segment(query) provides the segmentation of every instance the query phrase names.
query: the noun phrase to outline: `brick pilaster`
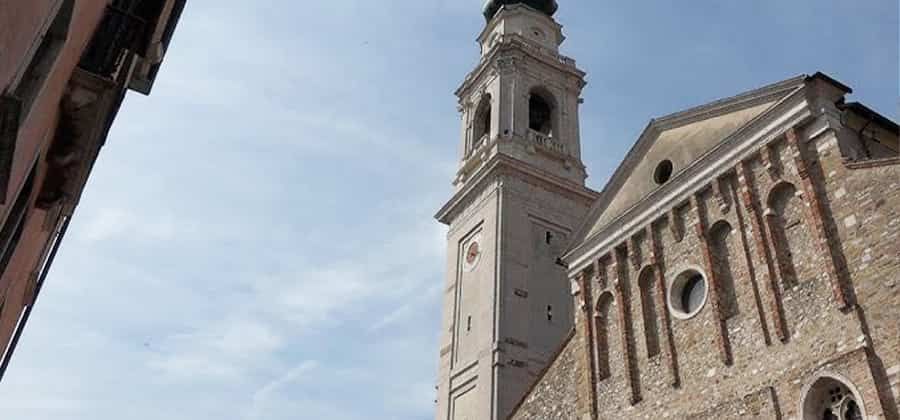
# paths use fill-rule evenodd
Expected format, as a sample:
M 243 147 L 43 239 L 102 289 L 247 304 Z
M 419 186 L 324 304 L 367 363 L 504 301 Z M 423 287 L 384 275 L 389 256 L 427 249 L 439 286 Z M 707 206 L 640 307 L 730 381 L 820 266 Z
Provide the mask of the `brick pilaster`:
M 581 324 L 581 335 L 584 350 L 582 362 L 585 368 L 580 371 L 581 378 L 579 382 L 582 386 L 578 387 L 577 392 L 584 398 L 578 398 L 579 413 L 589 412 L 591 419 L 597 419 L 597 376 L 594 353 L 594 335 L 592 317 L 593 308 L 592 275 L 598 275 L 598 264 L 595 260 L 593 274 L 586 269 L 579 273 L 577 279 L 580 290 L 579 304 L 580 308 L 576 315 L 580 317 L 577 324 Z M 585 386 L 590 388 L 585 390 Z
M 753 176 L 747 162 L 740 162 L 738 169 L 738 178 L 740 189 L 740 197 L 747 212 L 750 216 L 755 247 L 760 260 L 764 261 L 767 268 L 767 275 L 766 288 L 769 295 L 768 317 L 772 319 L 778 339 L 784 343 L 787 339 L 787 333 L 782 304 L 780 288 L 778 284 L 778 272 L 773 261 L 766 238 L 767 232 L 758 203 L 758 199 L 755 190 L 750 183 Z
M 632 335 L 630 316 L 630 302 L 625 293 L 622 278 L 622 272 L 625 268 L 628 250 L 626 245 L 623 249 L 625 254 L 614 248 L 612 252 L 613 256 L 614 272 L 616 276 L 613 287 L 618 310 L 618 322 L 621 338 L 623 357 L 624 355 L 626 375 L 631 393 L 630 401 L 632 405 L 637 404 L 641 399 L 640 394 L 640 390 L 637 383 L 636 373 L 635 354 L 631 339 Z
M 722 310 L 720 300 L 721 294 L 718 276 L 717 276 L 707 234 L 707 224 L 705 212 L 703 210 L 701 199 L 696 195 L 691 197 L 691 202 L 697 213 L 697 223 L 695 226 L 695 232 L 700 242 L 706 271 L 710 289 L 709 292 L 710 300 L 714 313 L 714 319 L 717 325 L 717 346 L 722 360 L 725 365 L 732 365 L 732 358 L 725 316 Z
M 847 309 L 851 306 L 842 277 L 838 270 L 836 254 L 838 246 L 825 224 L 824 214 L 825 210 L 820 194 L 810 174 L 810 166 L 814 164 L 806 155 L 804 146 L 800 144 L 799 135 L 795 128 L 790 128 L 786 135 L 801 181 L 802 187 L 809 203 L 808 210 L 809 218 L 813 225 L 816 236 L 816 248 L 825 260 L 827 268 L 826 274 L 831 284 L 834 297 L 840 309 Z
M 651 224 L 647 229 L 647 236 L 651 242 L 649 258 L 655 273 L 656 303 L 658 310 L 657 312 L 659 317 L 658 321 L 662 326 L 665 339 L 664 353 L 671 378 L 671 386 L 676 388 L 680 386 L 680 380 L 675 346 L 674 335 L 671 326 L 671 320 L 666 302 L 665 273 L 665 268 L 660 253 L 662 249 L 660 241 Z
M 767 144 L 761 148 L 760 155 L 763 165 L 772 180 L 779 178 L 778 177 L 778 172 L 777 159 L 774 155 L 773 147 L 771 144 Z
M 680 242 L 683 239 L 684 233 L 680 227 L 678 221 L 677 206 L 670 210 L 667 214 L 669 225 L 670 232 L 676 242 Z

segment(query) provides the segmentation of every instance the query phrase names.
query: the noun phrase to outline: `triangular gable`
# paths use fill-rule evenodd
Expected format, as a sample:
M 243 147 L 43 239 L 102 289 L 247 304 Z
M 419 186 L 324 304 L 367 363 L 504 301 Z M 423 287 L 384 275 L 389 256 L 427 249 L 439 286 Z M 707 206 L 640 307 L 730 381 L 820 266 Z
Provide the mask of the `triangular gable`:
M 727 138 L 761 116 L 793 92 L 802 87 L 808 77 L 804 75 L 725 99 L 652 120 L 614 173 L 573 238 L 571 245 L 576 246 L 593 235 L 659 187 L 654 178 L 654 174 L 659 164 L 665 159 L 672 162 L 672 177 L 710 151 Z

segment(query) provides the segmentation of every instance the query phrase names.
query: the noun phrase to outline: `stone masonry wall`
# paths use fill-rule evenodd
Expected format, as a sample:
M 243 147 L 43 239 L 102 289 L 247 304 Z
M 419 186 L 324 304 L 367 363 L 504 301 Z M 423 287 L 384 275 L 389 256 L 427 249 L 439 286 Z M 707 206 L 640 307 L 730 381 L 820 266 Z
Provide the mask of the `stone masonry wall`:
M 672 418 L 707 419 L 753 418 L 806 419 L 803 403 L 812 387 L 826 379 L 847 383 L 868 419 L 898 420 L 900 393 L 900 171 L 900 158 L 850 163 L 841 158 L 839 143 L 858 141 L 833 123 L 831 130 L 817 130 L 815 125 L 790 129 L 729 170 L 717 175 L 707 186 L 629 238 L 595 257 L 594 265 L 578 274 L 576 299 L 584 308 L 576 311 L 576 338 L 553 366 L 513 418 L 630 419 Z M 667 293 L 682 273 L 692 270 L 705 276 L 708 291 L 704 307 L 692 317 L 673 315 Z M 570 378 L 578 384 L 577 412 L 568 417 L 558 417 L 574 403 L 562 378 Z M 573 375 L 570 371 L 579 359 L 584 370 Z
M 514 420 L 527 419 L 564 420 L 576 418 L 578 394 L 576 390 L 576 376 L 580 367 L 577 357 L 584 343 L 574 333 L 566 342 L 553 362 L 543 374 L 527 395 L 519 404 L 510 418 Z

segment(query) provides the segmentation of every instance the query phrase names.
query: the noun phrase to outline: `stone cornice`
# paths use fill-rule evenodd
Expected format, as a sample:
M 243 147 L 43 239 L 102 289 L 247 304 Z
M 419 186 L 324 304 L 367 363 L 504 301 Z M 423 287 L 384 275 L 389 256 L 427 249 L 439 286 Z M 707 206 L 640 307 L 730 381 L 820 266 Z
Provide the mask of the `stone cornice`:
M 876 159 L 872 159 L 856 161 L 843 161 L 844 165 L 849 169 L 864 169 L 887 166 L 900 165 L 900 157 L 890 157 L 888 158 Z
M 591 228 L 590 222 L 597 219 L 605 210 L 612 198 L 620 189 L 631 173 L 662 132 L 670 129 L 734 112 L 739 110 L 777 100 L 792 94 L 803 87 L 807 76 L 800 76 L 757 89 L 732 97 L 724 99 L 652 120 L 644 130 L 601 192 L 600 198 L 586 218 L 584 223 L 575 235 L 575 239 L 584 239 Z
M 563 39 L 562 32 L 562 26 L 552 18 L 543 13 L 535 11 L 529 7 L 520 5 L 504 5 L 498 12 L 485 26 L 476 39 L 479 43 L 483 43 L 486 39 L 486 38 L 507 15 L 518 14 L 522 14 L 526 13 L 538 18 L 546 20 L 553 27 L 560 39 Z
M 518 55 L 527 56 L 537 61 L 578 79 L 582 87 L 587 83 L 583 80 L 586 73 L 577 68 L 574 60 L 536 45 L 518 35 L 507 35 L 502 36 L 498 44 L 488 54 L 483 57 L 477 67 L 467 75 L 459 88 L 455 91 L 455 95 L 461 98 L 467 94 L 474 85 L 484 77 L 486 73 L 505 57 Z
M 623 212 L 599 231 L 593 234 L 563 256 L 563 260 L 568 263 L 571 276 L 588 266 L 593 256 L 601 254 L 605 250 L 620 243 L 651 222 L 698 191 L 708 188 L 709 181 L 718 174 L 726 172 L 739 162 L 756 151 L 759 147 L 783 135 L 789 128 L 804 124 L 814 116 L 807 101 L 805 88 L 799 87 L 766 112 L 741 128 L 686 168 L 669 182 L 651 193 Z M 588 218 L 586 224 L 594 219 Z
M 449 225 L 458 214 L 472 198 L 478 195 L 473 192 L 481 189 L 487 183 L 494 179 L 497 175 L 509 174 L 538 183 L 584 201 L 589 204 L 597 199 L 598 193 L 586 187 L 539 169 L 528 163 L 501 153 L 493 156 L 476 172 L 463 188 L 454 195 L 436 214 L 435 218 L 442 223 Z
M 797 77 L 763 87 L 731 97 L 722 99 L 655 119 L 651 122 L 662 131 L 723 115 L 768 102 L 774 101 L 791 93 L 804 85 L 807 76 L 797 76 Z

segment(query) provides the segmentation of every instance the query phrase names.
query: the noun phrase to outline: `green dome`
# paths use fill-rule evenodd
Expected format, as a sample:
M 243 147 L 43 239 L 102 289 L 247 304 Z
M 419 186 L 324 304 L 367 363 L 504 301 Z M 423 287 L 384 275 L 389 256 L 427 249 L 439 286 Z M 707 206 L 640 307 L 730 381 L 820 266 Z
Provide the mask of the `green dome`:
M 534 9 L 545 13 L 549 16 L 553 16 L 558 8 L 557 0 L 488 0 L 485 4 L 483 11 L 486 20 L 490 21 L 496 14 L 503 5 L 524 4 Z

